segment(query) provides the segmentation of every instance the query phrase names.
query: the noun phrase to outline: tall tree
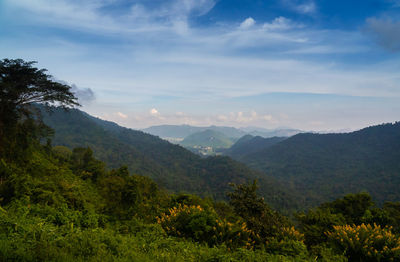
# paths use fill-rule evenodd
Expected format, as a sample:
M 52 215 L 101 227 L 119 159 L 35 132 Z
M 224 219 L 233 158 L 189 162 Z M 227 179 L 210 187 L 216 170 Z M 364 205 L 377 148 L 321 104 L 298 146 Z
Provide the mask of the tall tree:
M 79 105 L 77 99 L 71 91 L 71 86 L 57 82 L 51 75 L 46 74 L 47 69 L 39 69 L 33 66 L 36 62 L 33 61 L 27 62 L 21 59 L 4 59 L 0 61 L 0 157 L 4 156 L 4 150 L 7 145 L 7 141 L 18 140 L 18 129 L 24 123 L 30 123 L 28 126 L 32 126 L 32 119 L 33 109 L 32 104 L 37 103 L 43 104 L 47 106 L 52 105 L 60 106 L 66 108 Z M 27 133 L 27 124 L 22 128 L 24 133 Z
M 275 236 L 280 231 L 282 227 L 287 226 L 287 220 L 277 212 L 273 210 L 264 202 L 264 198 L 257 195 L 257 190 L 258 188 L 256 179 L 253 183 L 237 185 L 232 183 L 233 191 L 228 193 L 229 203 L 233 208 L 236 214 L 243 218 L 249 228 L 265 241 L 267 238 Z

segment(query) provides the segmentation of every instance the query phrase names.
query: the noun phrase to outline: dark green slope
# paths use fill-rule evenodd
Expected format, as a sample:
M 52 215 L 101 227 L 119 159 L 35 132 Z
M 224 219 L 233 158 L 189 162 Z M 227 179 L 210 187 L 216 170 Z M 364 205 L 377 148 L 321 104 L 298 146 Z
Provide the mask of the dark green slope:
M 326 200 L 333 199 L 346 193 L 368 191 L 380 204 L 384 201 L 400 201 L 400 195 L 400 138 L 400 122 L 393 124 L 387 124 L 366 128 L 355 132 L 343 134 L 299 134 L 268 148 L 241 158 L 243 162 L 291 185 L 293 189 L 303 193 L 308 198 L 307 202 L 312 205 Z
M 244 165 L 226 157 L 212 157 L 203 159 L 180 146 L 172 144 L 157 137 L 138 131 L 118 126 L 114 123 L 94 118 L 78 110 L 71 110 L 67 112 L 56 108 L 52 114 L 44 114 L 43 121 L 55 130 L 55 135 L 53 141 L 53 145 L 62 145 L 70 147 L 85 146 L 92 147 L 96 157 L 106 162 L 109 167 L 118 167 L 125 164 L 134 173 L 151 177 L 164 187 L 173 191 L 183 191 L 211 196 L 217 199 L 225 198 L 225 194 L 229 189 L 229 183 L 240 183 L 259 178 L 260 192 L 271 205 L 279 210 L 297 208 L 300 202 L 299 198 L 288 192 L 278 183 L 273 179 L 250 169 Z
M 288 138 L 285 137 L 277 137 L 265 138 L 258 136 L 255 137 L 251 135 L 246 135 L 239 139 L 234 145 L 224 152 L 224 154 L 229 156 L 237 160 L 239 160 L 245 156 L 259 151 L 274 145 Z
M 164 138 L 166 137 L 175 138 L 184 138 L 192 134 L 203 130 L 203 128 L 201 127 L 197 127 L 186 125 L 162 125 L 158 126 L 152 126 L 141 130 L 149 134 L 150 134 Z

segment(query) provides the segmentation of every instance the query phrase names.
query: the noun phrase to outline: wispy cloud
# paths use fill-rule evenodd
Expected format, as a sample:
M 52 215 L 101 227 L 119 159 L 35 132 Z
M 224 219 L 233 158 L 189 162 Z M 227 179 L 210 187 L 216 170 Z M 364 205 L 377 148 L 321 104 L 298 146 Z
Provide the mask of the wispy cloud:
M 153 108 L 149 111 L 150 113 L 150 115 L 155 116 L 161 115 L 160 114 L 157 109 Z
M 290 29 L 294 27 L 300 27 L 302 26 L 293 24 L 291 20 L 281 16 L 276 18 L 272 21 L 273 22 L 263 24 L 263 28 L 269 30 L 285 30 Z
M 162 2 L 157 6 L 147 7 L 142 0 L 132 1 L 130 8 L 124 8 L 116 15 L 103 11 L 113 4 L 118 3 L 118 1 L 112 0 L 106 0 L 102 1 L 96 0 L 79 1 L 75 0 L 68 1 L 64 0 L 38 0 L 33 2 L 28 0 L 5 0 L 6 6 L 12 10 L 17 9 L 18 13 L 23 14 L 25 18 L 39 22 L 51 27 L 66 27 L 81 30 L 90 31 L 94 33 L 138 33 L 165 32 L 186 33 L 188 28 L 187 21 L 190 16 L 199 16 L 208 12 L 215 4 L 214 0 L 167 0 Z
M 127 119 L 129 117 L 125 114 L 120 112 L 117 112 L 116 115 L 121 118 L 123 119 Z
M 282 3 L 286 6 L 292 10 L 302 14 L 308 15 L 312 15 L 317 11 L 317 7 L 314 1 L 312 0 L 282 0 Z
M 239 28 L 242 29 L 248 29 L 255 25 L 256 22 L 255 21 L 252 17 L 250 17 L 246 19 L 240 24 Z

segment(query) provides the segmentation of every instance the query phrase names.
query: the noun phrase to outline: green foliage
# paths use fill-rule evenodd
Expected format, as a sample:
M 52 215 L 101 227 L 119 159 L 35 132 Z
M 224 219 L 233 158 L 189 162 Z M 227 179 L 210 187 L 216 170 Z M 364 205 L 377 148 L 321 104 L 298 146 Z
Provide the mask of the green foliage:
M 383 206 L 383 211 L 386 215 L 387 221 L 385 224 L 381 223 L 378 224 L 384 225 L 388 225 L 393 227 L 393 231 L 397 233 L 400 233 L 400 202 L 385 202 Z
M 385 204 L 383 208 L 376 208 L 369 194 L 365 193 L 361 193 L 357 194 L 350 194 L 334 201 L 321 204 L 317 209 L 310 210 L 306 213 L 300 213 L 296 215 L 300 230 L 304 233 L 306 245 L 313 246 L 321 243 L 326 242 L 327 238 L 325 232 L 333 230 L 334 226 L 341 226 L 354 224 L 359 225 L 363 223 L 378 224 L 384 226 L 389 226 L 394 227 L 394 231 L 398 232 L 399 205 L 396 203 L 389 202 Z
M 305 236 L 305 243 L 309 246 L 313 246 L 322 243 L 326 242 L 326 237 L 325 232 L 332 229 L 336 225 L 342 225 L 346 224 L 345 220 L 342 214 L 338 214 L 332 213 L 330 209 L 325 209 L 317 208 L 316 210 L 311 210 L 306 214 L 302 213 L 297 215 L 297 219 L 299 222 L 299 226 L 301 231 Z
M 98 180 L 99 192 L 102 195 L 106 202 L 104 210 L 106 213 L 120 220 L 129 219 L 135 216 L 150 221 L 154 221 L 155 217 L 160 213 L 162 208 L 168 205 L 169 199 L 165 192 L 159 190 L 157 184 L 147 177 L 137 176 L 136 175 L 130 176 L 125 166 L 117 170 L 113 170 L 108 174 L 103 176 Z
M 338 214 L 343 214 L 344 218 L 345 218 L 346 224 L 360 224 L 364 219 L 366 213 L 374 204 L 371 197 L 368 193 L 360 193 L 358 194 L 349 194 L 340 199 L 338 199 L 332 202 L 322 204 L 320 207 L 322 209 L 330 209 L 333 213 Z
M 301 258 L 305 259 L 308 257 L 308 253 L 306 245 L 303 242 L 295 240 L 289 239 L 285 239 L 279 240 L 273 237 L 270 241 L 266 242 L 265 249 L 268 253 L 277 254 L 294 257 L 296 257 L 296 259 L 301 259 Z
M 160 226 L 144 224 L 138 220 L 130 220 L 128 227 L 121 225 L 111 225 L 105 228 L 82 228 L 71 223 L 61 226 L 50 223 L 44 219 L 33 215 L 27 211 L 27 207 L 21 203 L 13 208 L 0 214 L 0 260 L 5 261 L 224 261 L 228 262 L 235 261 L 311 261 L 303 258 L 295 259 L 279 255 L 270 254 L 260 250 L 254 251 L 239 249 L 230 252 L 224 245 L 211 248 L 201 244 L 176 239 L 172 237 L 168 237 Z M 125 230 L 122 228 L 130 228 Z
M 224 152 L 224 154 L 229 156 L 235 159 L 240 161 L 244 156 L 254 153 L 272 146 L 288 138 L 286 137 L 278 137 L 264 138 L 260 136 L 244 135 L 246 136 L 241 137 L 237 142 Z
M 15 159 L 25 155 L 21 154 L 27 149 L 33 140 L 40 138 L 47 130 L 37 115 L 35 120 L 31 118 L 35 110 L 31 105 L 35 103 L 41 103 L 45 105 L 56 104 L 63 107 L 75 106 L 78 105 L 76 97 L 70 90 L 70 86 L 53 81 L 51 76 L 45 73 L 46 69 L 40 69 L 33 67 L 34 62 L 26 62 L 21 59 L 4 59 L 0 61 L 0 158 Z
M 311 247 L 310 254 L 311 252 L 311 257 L 315 257 L 316 262 L 317 261 L 330 262 L 346 262 L 348 261 L 347 257 L 340 253 L 336 252 L 333 248 L 329 247 L 326 243 L 322 243 L 322 244 L 315 246 Z
M 276 212 L 274 211 L 265 203 L 263 198 L 257 195 L 257 182 L 255 181 L 251 184 L 246 184 L 236 185 L 232 184 L 234 191 L 229 193 L 228 194 L 230 204 L 233 208 L 235 213 L 242 218 L 246 222 L 248 226 L 258 237 L 257 242 L 264 242 L 271 237 L 275 237 L 282 228 L 288 225 L 287 220 Z

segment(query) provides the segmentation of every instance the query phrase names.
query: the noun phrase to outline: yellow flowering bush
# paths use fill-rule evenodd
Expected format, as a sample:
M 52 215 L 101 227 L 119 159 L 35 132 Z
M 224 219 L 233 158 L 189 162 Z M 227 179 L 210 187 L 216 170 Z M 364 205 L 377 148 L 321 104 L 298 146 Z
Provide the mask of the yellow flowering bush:
M 290 227 L 284 227 L 279 230 L 277 234 L 277 238 L 282 239 L 289 239 L 297 241 L 304 242 L 304 234 L 301 233 L 294 228 L 294 226 Z
M 210 209 L 204 209 L 200 206 L 179 204 L 177 207 L 170 208 L 169 210 L 157 218 L 157 222 L 161 225 L 168 235 L 179 237 L 190 238 L 199 242 L 204 242 L 211 246 L 212 246 L 224 243 L 229 248 L 235 248 L 242 247 L 250 249 L 254 248 L 254 237 L 256 237 L 252 231 L 248 229 L 246 223 L 238 221 L 239 222 L 232 223 L 224 219 L 220 219 L 214 210 Z
M 361 224 L 363 225 L 354 226 L 347 225 L 343 226 L 334 226 L 334 231 L 325 233 L 329 240 L 337 247 L 342 250 L 351 261 L 400 261 L 400 237 L 392 233 L 391 227 L 382 228 L 380 225 Z

